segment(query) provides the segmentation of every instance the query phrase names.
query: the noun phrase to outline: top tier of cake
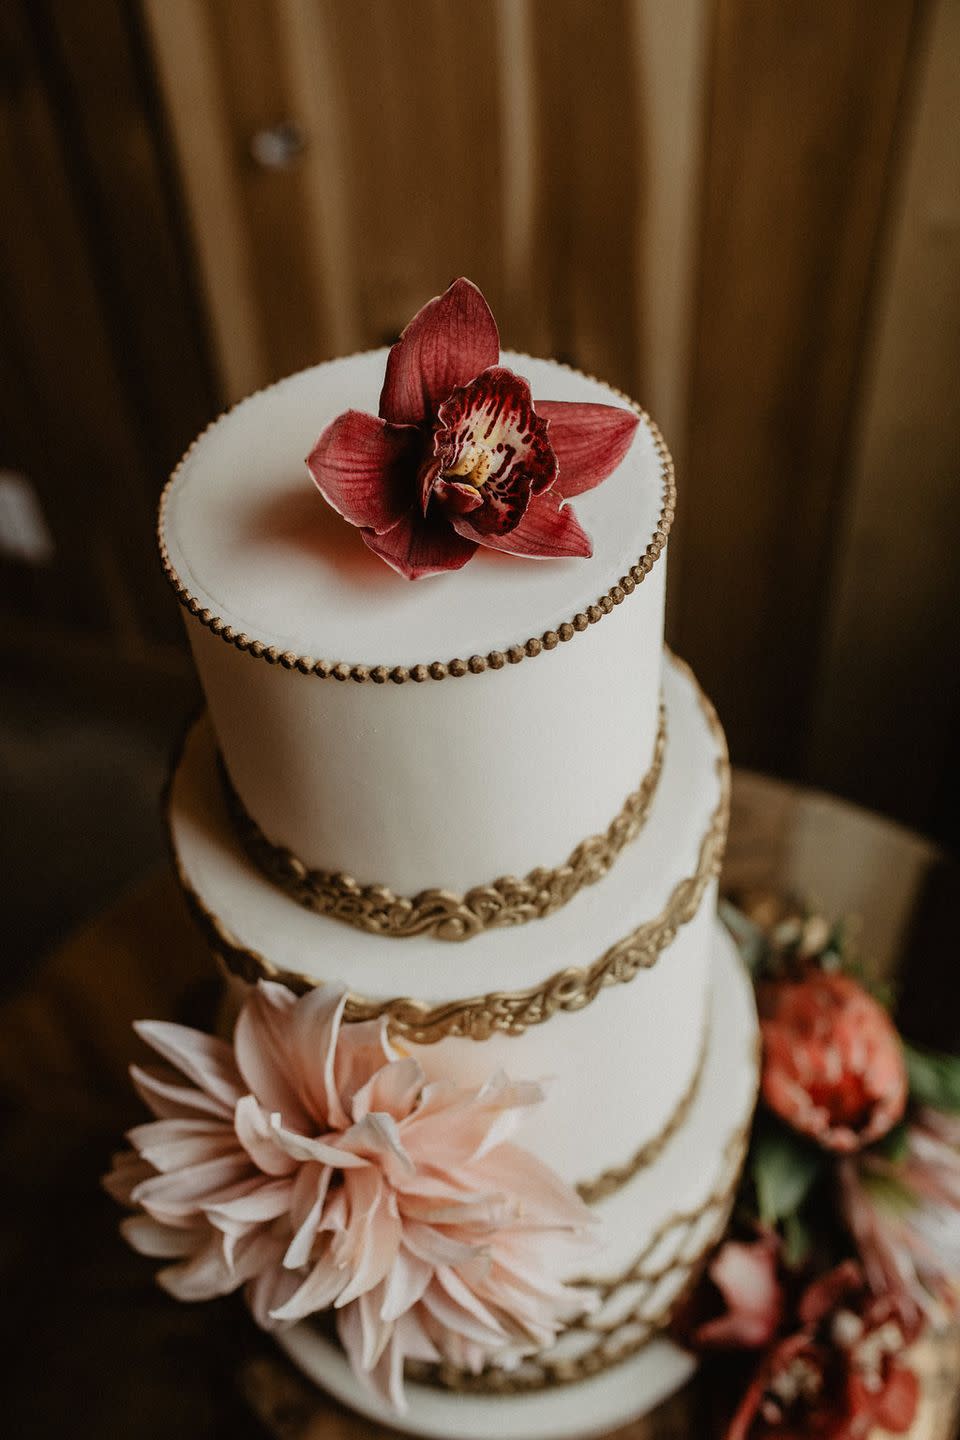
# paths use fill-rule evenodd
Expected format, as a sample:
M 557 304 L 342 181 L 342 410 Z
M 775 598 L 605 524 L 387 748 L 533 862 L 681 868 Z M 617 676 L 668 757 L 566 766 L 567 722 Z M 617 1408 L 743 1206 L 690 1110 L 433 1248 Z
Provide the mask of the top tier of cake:
M 463 570 L 410 583 L 389 570 L 318 494 L 303 462 L 325 425 L 349 407 L 376 413 L 386 350 L 315 366 L 244 401 L 209 428 L 191 448 L 165 491 L 159 531 L 164 563 L 185 607 L 188 631 L 228 774 L 244 809 L 270 842 L 287 848 L 307 866 L 346 874 L 407 896 L 433 887 L 462 892 L 509 874 L 562 865 L 581 840 L 606 830 L 653 762 L 658 722 L 666 535 L 673 515 L 670 459 L 655 428 L 644 417 L 625 460 L 599 488 L 576 499 L 575 512 L 594 543 L 592 559 L 529 560 L 481 549 Z M 550 362 L 505 353 L 503 363 L 529 379 L 535 399 L 629 403 L 597 381 Z

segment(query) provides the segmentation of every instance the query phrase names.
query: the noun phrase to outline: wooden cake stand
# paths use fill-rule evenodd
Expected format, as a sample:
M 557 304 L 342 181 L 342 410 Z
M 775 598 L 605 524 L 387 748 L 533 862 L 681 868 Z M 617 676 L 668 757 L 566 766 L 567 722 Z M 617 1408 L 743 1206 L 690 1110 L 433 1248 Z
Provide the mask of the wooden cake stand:
M 218 992 L 208 955 L 187 916 L 170 873 L 154 875 L 52 955 L 29 988 L 0 1006 L 0 1113 L 3 1125 L 3 1184 L 0 1188 L 0 1270 L 10 1379 L 4 1389 L 4 1432 L 13 1435 L 254 1440 L 373 1440 L 395 1434 L 355 1417 L 312 1388 L 232 1300 L 194 1307 L 168 1301 L 152 1283 L 153 1264 L 130 1253 L 117 1237 L 117 1210 L 96 1186 L 124 1129 L 144 1119 L 125 1074 L 137 1047 L 129 1025 L 136 1017 L 170 1017 L 201 1026 L 211 1025 Z M 898 1015 L 908 1035 L 942 1048 L 960 1050 L 960 1012 L 954 991 L 959 868 L 927 841 L 833 798 L 742 772 L 735 776 L 731 836 L 724 879 L 727 890 L 793 890 L 833 914 L 856 913 L 861 919 L 859 950 L 871 969 L 905 978 Z M 925 1341 L 914 1358 L 925 1392 L 912 1434 L 915 1440 L 951 1440 L 960 1414 L 960 1332 Z M 619 1440 L 685 1440 L 708 1433 L 694 1384 L 646 1419 L 618 1432 Z

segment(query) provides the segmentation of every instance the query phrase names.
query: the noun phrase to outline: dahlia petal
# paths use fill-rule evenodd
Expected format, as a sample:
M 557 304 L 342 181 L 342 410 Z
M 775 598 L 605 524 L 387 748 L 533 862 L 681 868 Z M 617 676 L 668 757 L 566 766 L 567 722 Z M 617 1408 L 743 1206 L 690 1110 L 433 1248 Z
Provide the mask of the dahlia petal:
M 133 1023 L 136 1034 L 191 1080 L 204 1093 L 232 1110 L 242 1090 L 233 1050 L 228 1043 L 218 1038 L 172 1022 L 141 1021 Z
M 165 1068 L 131 1065 L 130 1075 L 138 1095 L 157 1118 L 187 1118 L 206 1115 L 229 1121 L 233 1112 L 233 1101 L 229 1104 L 217 1099 L 200 1090 L 180 1084 L 176 1072 Z
M 561 497 L 570 498 L 595 488 L 615 470 L 627 453 L 639 423 L 639 416 L 632 410 L 622 407 L 591 403 L 550 401 L 536 401 L 536 412 L 549 423 L 548 439 L 558 459 L 559 470 L 554 489 Z
M 273 1312 L 282 1308 L 297 1290 L 303 1278 L 278 1265 L 262 1269 L 246 1283 L 245 1297 L 253 1319 L 263 1330 L 276 1329 L 279 1322 L 275 1320 Z
M 246 1154 L 223 1157 L 167 1174 L 158 1174 L 142 1182 L 131 1194 L 132 1200 L 160 1222 L 176 1224 L 195 1216 L 208 1204 L 216 1203 L 223 1192 L 249 1176 L 249 1161 Z
M 561 504 L 561 498 L 554 489 L 531 499 L 524 515 L 516 526 L 503 534 L 482 533 L 471 525 L 469 519 L 459 516 L 451 516 L 451 523 L 460 535 L 486 547 L 529 558 L 589 558 L 592 554 L 592 543 L 568 504 Z
M 597 1216 L 553 1170 L 524 1148 L 507 1143 L 471 1164 L 469 1172 L 479 1179 L 484 1187 L 502 1186 L 523 1203 L 523 1221 L 520 1228 L 534 1225 L 592 1231 L 597 1226 Z
M 160 1172 L 168 1172 L 236 1152 L 236 1138 L 231 1127 L 218 1120 L 174 1118 L 149 1122 L 127 1132 L 127 1137 L 143 1159 Z
M 285 1059 L 303 1104 L 315 1123 L 313 1128 L 330 1129 L 343 1127 L 349 1122 L 340 1100 L 335 1073 L 337 1053 L 340 1045 L 341 1025 L 347 998 L 346 987 L 335 984 L 312 988 L 291 1011 Z
M 446 1289 L 435 1279 L 425 1292 L 421 1303 L 445 1329 L 485 1347 L 495 1349 L 505 1341 L 506 1333 L 496 1321 L 491 1324 L 484 1323 L 450 1295 Z
M 373 1378 L 363 1366 L 364 1336 L 359 1304 L 353 1304 L 337 1312 L 337 1331 L 340 1342 L 346 1354 L 352 1370 L 357 1379 L 369 1388 L 375 1389 Z
M 353 1096 L 351 1109 L 354 1121 L 360 1122 L 371 1112 L 381 1112 L 398 1121 L 406 1117 L 414 1106 L 424 1083 L 424 1077 L 420 1065 L 411 1056 L 382 1066 Z
M 465 1283 L 455 1270 L 449 1267 L 440 1267 L 436 1273 L 436 1281 L 453 1300 L 482 1324 L 502 1333 L 502 1328 L 498 1320 Z
M 412 511 L 387 533 L 379 535 L 367 530 L 361 531 L 365 544 L 404 578 L 414 580 L 425 576 L 459 569 L 469 561 L 478 546 L 476 540 L 456 533 L 442 512 L 432 512 L 426 518 Z
M 318 1259 L 313 1268 L 291 1296 L 283 1304 L 271 1310 L 271 1318 L 285 1323 L 300 1320 L 309 1315 L 328 1308 L 333 1304 L 348 1278 L 348 1274 L 331 1261 L 330 1254 L 326 1253 Z
M 129 1206 L 135 1204 L 132 1195 L 141 1183 L 156 1174 L 155 1168 L 143 1159 L 133 1150 L 119 1153 L 113 1156 L 111 1171 L 100 1180 L 104 1189 L 118 1203 Z
M 278 1142 L 275 1131 L 253 1095 L 247 1095 L 237 1102 L 234 1118 L 234 1130 L 237 1139 L 255 1165 L 266 1174 L 280 1176 L 290 1174 L 295 1168 L 296 1162 Z
M 391 1183 L 400 1183 L 404 1177 L 414 1174 L 414 1165 L 403 1146 L 396 1122 L 390 1114 L 369 1114 L 343 1134 L 341 1144 L 351 1153 L 378 1164 Z
M 277 983 L 262 981 L 249 992 L 239 1015 L 234 1032 L 234 1049 L 238 1066 L 246 1087 L 265 1110 L 280 1112 L 288 1125 L 304 1131 L 314 1129 L 313 1120 L 303 1103 L 291 1070 L 290 1050 L 291 1015 L 297 999 L 292 992 Z
M 343 1114 L 337 1124 L 348 1127 L 355 1093 L 381 1068 L 399 1058 L 390 1042 L 385 1017 L 374 1020 L 352 1023 L 340 1029 L 337 1043 L 333 1075 L 333 1083 Z
M 283 1265 L 290 1269 L 297 1269 L 307 1264 L 315 1242 L 329 1186 L 333 1173 L 332 1168 L 313 1163 L 303 1165 L 295 1180 L 290 1209 L 294 1235 L 283 1258 Z
M 316 484 L 325 500 L 353 526 L 369 528 L 379 533 L 393 526 L 410 507 L 415 493 L 417 457 L 423 439 L 417 428 L 393 426 L 382 419 L 350 409 L 326 427 L 306 462 Z
M 385 1321 L 397 1321 L 419 1301 L 433 1274 L 432 1267 L 401 1246 L 386 1280 L 380 1317 Z
M 175 1299 L 187 1302 L 201 1301 L 232 1293 L 242 1282 L 226 1263 L 220 1237 L 211 1231 L 211 1238 L 190 1257 L 178 1265 L 166 1267 L 157 1273 L 157 1283 Z
M 380 1313 L 382 1302 L 382 1294 L 378 1291 L 365 1291 L 356 1301 L 361 1321 L 362 1345 L 361 1362 L 366 1372 L 374 1372 L 390 1340 L 393 1327 L 382 1320 Z
M 350 1282 L 337 1300 L 338 1308 L 371 1291 L 381 1283 L 390 1272 L 398 1256 L 403 1230 L 395 1205 L 383 1191 L 365 1219 L 363 1241 L 359 1254 L 359 1259 Z
M 288 1130 L 282 1125 L 279 1115 L 273 1114 L 270 1118 L 271 1131 L 286 1154 L 296 1161 L 301 1162 L 315 1161 L 346 1170 L 353 1170 L 368 1166 L 368 1160 L 339 1144 L 317 1139 Z M 340 1136 L 334 1136 L 335 1142 L 339 1140 Z
M 403 1237 L 405 1246 L 416 1257 L 433 1266 L 461 1264 L 475 1258 L 477 1247 L 451 1238 L 442 1231 L 421 1223 L 408 1223 L 404 1225 Z
M 458 387 L 466 384 L 485 369 L 498 364 L 500 345 L 496 322 L 479 288 L 464 278 L 456 280 L 443 294 L 430 300 L 414 315 L 389 353 L 379 407 L 380 416 L 394 424 L 421 424 L 433 418 L 439 405 Z
M 126 1217 L 121 1223 L 120 1230 L 125 1239 L 137 1253 L 153 1258 L 172 1259 L 192 1254 L 209 1236 L 205 1228 L 176 1228 L 165 1225 L 144 1214 Z
M 285 1179 L 254 1182 L 241 1194 L 204 1206 L 205 1214 L 215 1227 L 222 1230 L 227 1226 L 237 1225 L 244 1226 L 271 1221 L 289 1211 L 292 1181 Z

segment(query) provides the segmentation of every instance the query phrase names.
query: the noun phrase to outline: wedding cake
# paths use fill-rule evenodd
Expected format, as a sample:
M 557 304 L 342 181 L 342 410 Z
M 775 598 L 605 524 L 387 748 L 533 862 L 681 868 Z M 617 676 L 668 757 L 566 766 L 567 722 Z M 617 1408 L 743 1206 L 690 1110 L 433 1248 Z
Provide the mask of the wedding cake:
M 756 1025 L 750 986 L 715 913 L 728 807 L 729 769 L 721 725 L 689 668 L 663 648 L 665 569 L 676 495 L 671 458 L 652 420 L 618 391 L 562 365 L 504 351 L 480 293 L 462 280 L 418 314 L 396 346 L 315 366 L 254 395 L 219 418 L 192 446 L 164 490 L 158 531 L 164 568 L 180 600 L 208 708 L 186 735 L 170 787 L 169 821 L 178 874 L 194 915 L 229 978 L 235 1011 L 257 1004 L 271 1066 L 288 1063 L 296 1007 L 326 1004 L 343 1044 L 376 1033 L 406 1098 L 371 1080 L 340 1127 L 377 1121 L 377 1159 L 357 1142 L 351 1165 L 380 1165 L 387 1179 L 362 1202 L 350 1169 L 337 1201 L 285 1257 L 298 1285 L 334 1235 L 379 1203 L 384 1228 L 356 1243 L 349 1291 L 320 1278 L 269 1308 L 280 1344 L 310 1377 L 354 1408 L 417 1434 L 506 1437 L 599 1433 L 642 1412 L 687 1377 L 691 1361 L 659 1335 L 727 1220 L 756 1092 Z M 311 1206 L 277 1198 L 295 1163 L 329 1167 L 329 1153 L 302 1136 L 272 1169 L 262 1149 L 291 1128 L 282 1104 L 264 1097 L 253 1131 L 234 1128 L 261 1171 L 203 1213 L 231 1245 L 253 1213 L 289 1238 Z M 444 1094 L 510 1112 L 511 1141 L 498 1122 L 466 1158 L 459 1121 L 438 1126 L 418 1162 L 406 1140 Z M 465 1240 L 450 1206 L 501 1196 L 524 1168 L 507 1240 L 436 1256 L 431 1246 Z M 515 1240 L 526 1224 L 568 1233 L 534 1277 Z M 356 1278 L 388 1231 L 396 1248 L 376 1290 Z M 126 1191 L 153 1216 L 140 1248 L 161 1254 L 155 1218 L 176 1225 L 141 1186 Z M 252 1087 L 251 1022 L 235 1042 L 243 1088 Z M 561 1297 L 539 1331 L 524 1306 L 532 1293 Z M 434 1204 L 430 1245 L 406 1180 L 417 1162 L 417 1205 Z M 138 1175 L 168 1169 L 143 1142 Z M 154 1114 L 196 1116 L 153 1093 Z M 179 1042 L 156 1032 L 145 1036 L 168 1057 Z

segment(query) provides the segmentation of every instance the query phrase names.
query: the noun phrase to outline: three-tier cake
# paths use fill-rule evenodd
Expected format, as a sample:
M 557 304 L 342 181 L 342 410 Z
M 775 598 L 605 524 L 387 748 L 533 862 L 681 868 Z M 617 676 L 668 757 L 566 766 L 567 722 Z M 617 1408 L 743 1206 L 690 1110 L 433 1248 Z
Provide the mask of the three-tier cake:
M 617 391 L 556 363 L 505 352 L 499 364 L 527 380 L 538 401 L 630 407 L 640 423 L 605 483 L 576 494 L 575 513 L 593 553 L 531 559 L 480 543 L 465 564 L 411 583 L 379 558 L 377 531 L 361 532 L 322 498 L 303 463 L 339 416 L 376 411 L 389 352 L 377 351 L 317 366 L 258 393 L 224 415 L 193 444 L 165 490 L 159 523 L 163 564 L 181 602 L 208 709 L 187 734 L 172 783 L 168 811 L 177 867 L 192 910 L 229 977 L 237 1000 L 264 976 L 302 993 L 340 981 L 347 989 L 343 1026 L 385 1017 L 396 1054 L 416 1059 L 426 1078 L 475 1087 L 497 1072 L 542 1083 L 546 1097 L 524 1115 L 515 1140 L 577 1192 L 596 1217 L 595 1242 L 576 1272 L 559 1276 L 593 1298 L 545 1350 L 479 1366 L 409 1360 L 403 1416 L 356 1374 L 321 1315 L 277 1331 L 282 1346 L 312 1378 L 357 1409 L 420 1434 L 494 1437 L 590 1434 L 628 1421 L 686 1378 L 691 1362 L 658 1334 L 727 1219 L 756 1091 L 755 1020 L 750 986 L 716 917 L 716 889 L 728 815 L 729 771 L 722 729 L 690 670 L 662 647 L 666 551 L 676 501 L 672 463 L 655 425 Z M 448 463 L 446 480 L 462 481 L 474 460 Z

